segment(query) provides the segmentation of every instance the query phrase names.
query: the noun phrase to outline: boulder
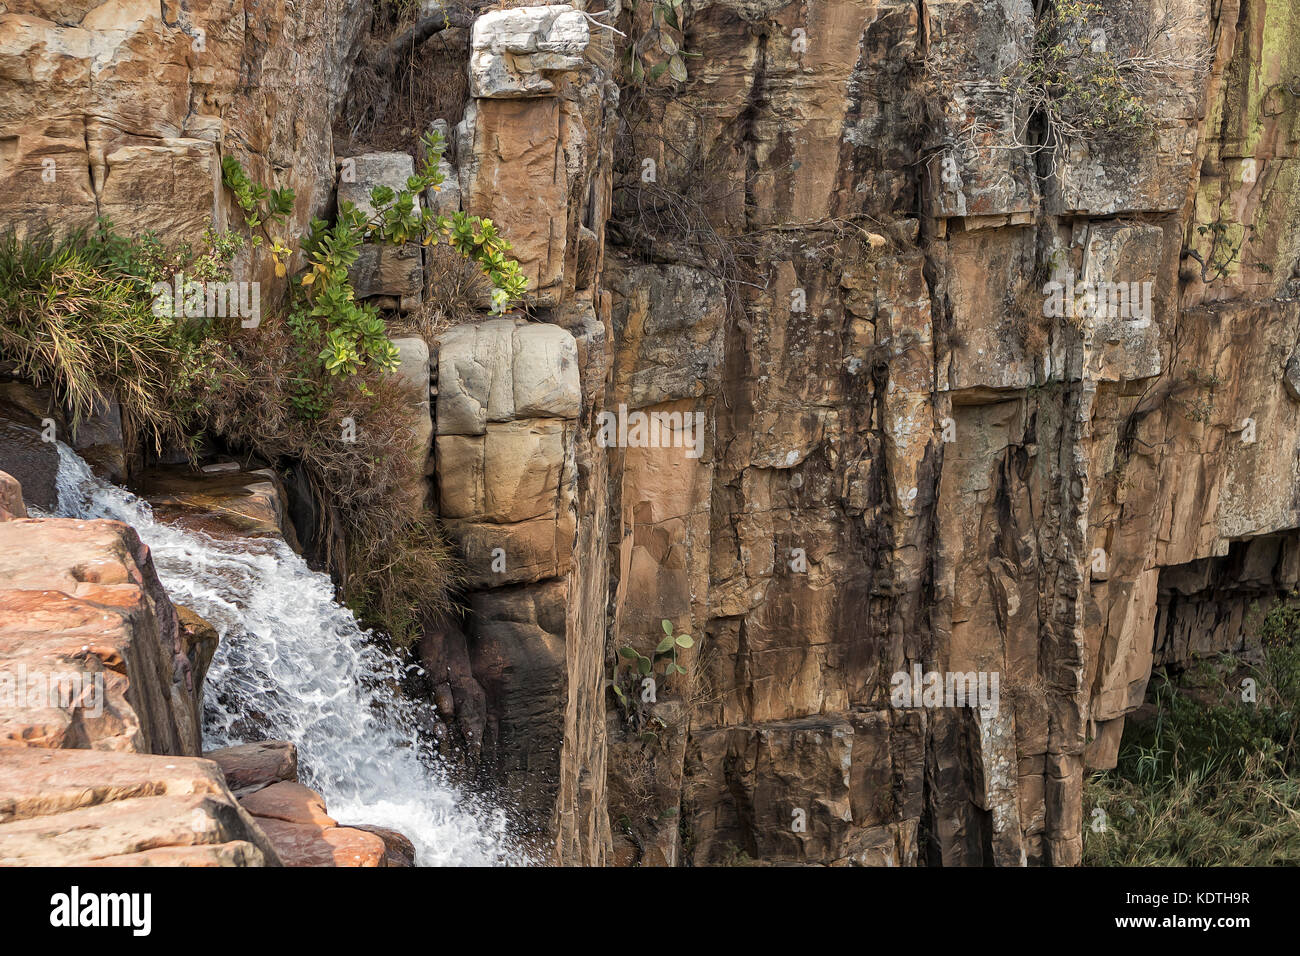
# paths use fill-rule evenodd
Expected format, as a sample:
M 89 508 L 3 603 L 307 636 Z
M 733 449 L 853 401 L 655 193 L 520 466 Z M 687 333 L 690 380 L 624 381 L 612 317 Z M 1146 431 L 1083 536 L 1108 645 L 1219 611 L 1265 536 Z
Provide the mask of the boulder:
M 376 834 L 349 827 L 325 826 L 308 823 L 293 823 L 264 817 L 260 822 L 261 827 L 273 844 L 284 865 L 291 867 L 383 867 L 388 850 L 383 839 Z
M 577 343 L 570 331 L 547 323 L 529 323 L 508 319 L 497 319 L 454 327 L 442 334 L 438 344 L 438 377 L 437 434 L 442 435 L 484 435 L 489 422 L 548 418 L 577 419 L 582 405 Z
M 20 483 L 7 473 L 0 471 L 0 520 L 6 520 L 27 517 L 27 512 L 22 496 L 22 489 Z
M 389 867 L 415 867 L 415 848 L 413 843 L 400 832 L 387 828 L 369 825 L 355 825 L 351 828 L 374 834 L 384 841 L 386 849 L 383 865 Z
M 287 741 L 262 741 L 238 745 L 207 752 L 204 757 L 216 763 L 220 768 L 228 785 L 236 791 L 262 787 L 281 781 L 297 781 L 298 763 L 296 746 Z
M 489 424 L 485 436 L 438 436 L 436 442 L 441 512 L 449 517 L 497 523 L 515 523 L 563 512 L 572 493 L 573 466 L 568 448 L 572 439 L 572 426 L 559 421 L 542 419 Z
M 337 822 L 326 813 L 325 802 L 319 793 L 295 781 L 279 781 L 241 797 L 240 802 L 247 811 L 256 817 L 274 819 L 292 823 L 305 823 L 328 827 L 336 826 Z

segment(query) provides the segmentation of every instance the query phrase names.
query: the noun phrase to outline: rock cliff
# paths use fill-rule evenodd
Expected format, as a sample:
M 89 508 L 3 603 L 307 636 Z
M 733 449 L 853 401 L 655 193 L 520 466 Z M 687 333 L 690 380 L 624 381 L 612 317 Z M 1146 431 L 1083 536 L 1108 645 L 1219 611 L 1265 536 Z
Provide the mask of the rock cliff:
M 424 202 L 492 218 L 509 238 L 530 287 L 523 317 L 478 313 L 407 347 L 403 375 L 431 391 L 410 412 L 430 451 L 415 504 L 439 514 L 465 568 L 465 616 L 428 629 L 417 647 L 442 724 L 473 771 L 509 796 L 560 863 L 678 865 L 751 861 L 837 865 L 1074 865 L 1080 862 L 1082 781 L 1087 768 L 1112 766 L 1126 717 L 1142 703 L 1152 666 L 1243 647 L 1249 603 L 1300 585 L 1300 329 L 1299 4 L 1293 0 L 1115 0 L 1084 46 L 1139 57 L 1134 24 L 1159 23 L 1159 58 L 1134 106 L 1145 120 L 1125 135 L 1072 135 L 1068 118 L 1016 94 L 1048 7 L 1028 0 L 692 0 L 447 11 L 445 27 L 406 35 L 411 65 L 469 78 L 464 97 L 424 118 L 450 134 L 446 188 Z M 22 2 L 0 16 L 0 222 L 72 226 L 109 214 L 125 229 L 191 237 L 232 210 L 220 187 L 220 157 L 236 155 L 264 180 L 296 188 L 295 226 L 343 197 L 410 176 L 411 154 L 330 136 L 348 97 L 371 4 L 341 0 L 183 5 Z M 358 290 L 399 316 L 430 300 L 431 253 L 414 246 L 369 250 Z M 996 674 L 1000 707 L 900 707 L 890 697 L 895 673 Z M 608 685 L 627 649 L 650 655 L 665 634 L 693 636 L 646 700 L 623 703 Z M 180 693 L 113 729 L 159 741 L 157 752 L 192 754 L 192 708 Z M 67 615 L 107 587 L 131 590 L 111 614 L 157 613 L 122 559 L 113 579 L 70 572 Z M 173 623 L 160 649 L 121 642 L 125 667 L 169 668 Z M 57 714 L 26 735 L 82 732 Z M 242 265 L 272 284 L 269 261 Z

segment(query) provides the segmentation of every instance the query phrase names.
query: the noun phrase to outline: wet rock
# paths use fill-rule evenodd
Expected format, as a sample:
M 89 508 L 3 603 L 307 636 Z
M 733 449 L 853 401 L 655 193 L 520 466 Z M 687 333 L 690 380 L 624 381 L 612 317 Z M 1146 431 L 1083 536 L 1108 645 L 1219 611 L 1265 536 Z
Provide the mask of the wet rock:
M 116 400 L 109 398 L 97 403 L 92 413 L 77 425 L 70 445 L 91 467 L 95 474 L 119 484 L 125 482 L 127 475 L 127 465 L 124 436 L 122 431 L 121 410 Z
M 221 769 L 227 783 L 232 790 L 239 791 L 265 786 L 282 781 L 296 782 L 298 775 L 297 747 L 287 741 L 262 741 L 254 743 L 243 744 L 206 752 L 203 757 L 216 763 Z
M 59 461 L 56 445 L 46 438 L 69 439 L 61 413 L 51 410 L 52 400 L 47 390 L 39 390 L 14 382 L 0 383 L 0 468 L 19 482 L 27 501 L 48 512 L 54 511 L 57 505 L 56 481 Z
M 278 476 L 270 469 L 203 474 L 185 466 L 159 467 L 143 471 L 137 478 L 137 492 L 151 504 L 158 519 L 184 528 L 218 536 L 267 537 L 283 538 L 296 551 L 299 547 L 293 525 L 289 520 L 285 492 Z
M 384 841 L 386 849 L 383 865 L 389 867 L 415 867 L 415 848 L 411 841 L 398 831 L 378 826 L 362 825 L 356 825 L 351 828 L 374 834 Z
M 258 822 L 286 867 L 376 867 L 384 865 L 388 849 L 383 839 L 373 833 L 350 827 L 321 826 L 308 823 L 295 823 L 263 818 Z
M 215 627 L 189 608 L 182 605 L 176 605 L 184 653 L 189 661 L 196 685 L 202 686 L 211 662 L 218 648 L 220 637 Z

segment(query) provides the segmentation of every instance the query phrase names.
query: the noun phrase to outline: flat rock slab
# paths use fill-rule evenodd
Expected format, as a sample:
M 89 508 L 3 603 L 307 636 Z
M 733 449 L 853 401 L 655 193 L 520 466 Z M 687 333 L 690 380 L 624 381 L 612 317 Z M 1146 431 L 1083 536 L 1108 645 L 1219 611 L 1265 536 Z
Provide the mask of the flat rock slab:
M 138 754 L 93 750 L 69 750 L 55 751 L 30 748 L 0 748 L 0 824 L 70 811 L 131 798 L 157 796 L 230 795 L 219 769 L 213 762 L 196 758 Z
M 155 572 L 151 555 L 133 528 L 115 520 L 21 519 L 0 522 L 0 692 L 24 701 L 0 714 L 0 745 L 125 750 L 147 753 L 198 754 L 199 693 L 181 635 L 177 614 Z
M 286 497 L 277 475 L 270 469 L 247 471 L 204 473 L 185 467 L 162 466 L 141 472 L 136 482 L 139 493 L 149 502 L 158 520 L 190 530 L 204 532 L 220 538 L 233 536 L 282 538 L 297 551 L 298 543 L 292 525 L 287 516 Z
M 212 845 L 181 847 L 162 847 L 131 854 L 103 858 L 87 862 L 86 866 L 101 867 L 245 867 L 266 865 L 264 854 L 252 843 L 245 841 L 234 841 L 227 843 Z
M 0 866 L 68 866 L 165 847 L 215 845 L 248 838 L 256 827 L 232 800 L 209 795 L 134 798 L 0 825 Z
M 279 865 L 272 843 L 230 794 L 217 764 L 203 759 L 106 751 L 5 748 L 0 749 L 0 865 L 198 865 L 202 866 Z

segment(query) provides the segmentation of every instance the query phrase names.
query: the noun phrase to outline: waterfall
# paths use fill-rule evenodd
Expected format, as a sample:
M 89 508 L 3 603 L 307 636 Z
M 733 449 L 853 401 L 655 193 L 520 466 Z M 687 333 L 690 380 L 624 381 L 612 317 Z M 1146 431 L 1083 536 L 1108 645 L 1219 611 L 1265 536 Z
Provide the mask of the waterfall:
M 448 781 L 446 772 L 416 730 L 417 705 L 397 689 L 403 664 L 379 648 L 350 612 L 335 601 L 331 578 L 313 570 L 279 538 L 217 538 L 157 522 L 147 501 L 96 477 L 76 452 L 59 443 L 58 514 L 69 517 L 117 519 L 131 525 L 150 548 L 159 577 L 174 601 L 192 609 L 216 627 L 222 638 L 205 683 L 204 747 L 213 749 L 256 739 L 285 739 L 298 747 L 301 780 L 322 794 L 330 814 L 340 822 L 385 826 L 402 832 L 415 843 L 419 865 L 517 865 L 531 862 L 509 835 L 504 810 L 476 807 Z

